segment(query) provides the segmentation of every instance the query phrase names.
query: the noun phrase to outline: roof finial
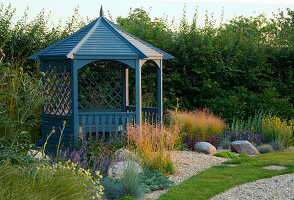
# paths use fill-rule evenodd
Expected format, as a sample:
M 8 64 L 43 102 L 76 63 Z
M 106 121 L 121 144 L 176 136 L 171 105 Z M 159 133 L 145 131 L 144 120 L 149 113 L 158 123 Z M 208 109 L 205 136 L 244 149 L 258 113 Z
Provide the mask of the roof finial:
M 101 4 L 100 13 L 100 17 L 104 17 L 104 12 Z

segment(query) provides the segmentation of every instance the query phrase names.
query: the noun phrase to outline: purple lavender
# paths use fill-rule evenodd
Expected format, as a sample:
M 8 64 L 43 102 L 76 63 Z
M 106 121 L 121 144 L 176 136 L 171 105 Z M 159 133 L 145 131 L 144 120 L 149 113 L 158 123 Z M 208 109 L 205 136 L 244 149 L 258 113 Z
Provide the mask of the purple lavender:
M 126 146 L 127 143 L 126 140 L 122 140 L 121 138 L 111 138 L 106 141 L 100 140 L 98 139 L 94 140 L 86 141 L 82 144 L 80 148 L 75 149 L 71 150 L 68 148 L 64 149 L 64 146 L 62 145 L 60 153 L 57 158 L 53 156 L 52 159 L 53 162 L 65 162 L 70 159 L 72 162 L 79 163 L 80 166 L 86 169 L 90 169 L 93 173 L 98 170 L 103 174 L 106 173 L 113 159 L 113 155 L 115 151 Z

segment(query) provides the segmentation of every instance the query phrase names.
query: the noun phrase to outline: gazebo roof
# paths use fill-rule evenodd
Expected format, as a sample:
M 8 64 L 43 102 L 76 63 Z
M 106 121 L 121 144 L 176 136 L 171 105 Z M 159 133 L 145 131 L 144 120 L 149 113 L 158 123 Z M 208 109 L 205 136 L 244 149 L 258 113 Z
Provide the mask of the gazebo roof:
M 40 51 L 29 57 L 29 59 L 38 59 L 54 57 L 67 58 L 72 59 L 77 58 L 86 59 L 98 57 L 107 57 L 131 59 L 142 59 L 147 58 L 154 59 L 158 58 L 169 59 L 175 58 L 173 56 L 140 39 L 114 24 L 104 17 L 102 6 L 100 12 L 100 17 L 95 20 L 81 29 L 50 46 Z

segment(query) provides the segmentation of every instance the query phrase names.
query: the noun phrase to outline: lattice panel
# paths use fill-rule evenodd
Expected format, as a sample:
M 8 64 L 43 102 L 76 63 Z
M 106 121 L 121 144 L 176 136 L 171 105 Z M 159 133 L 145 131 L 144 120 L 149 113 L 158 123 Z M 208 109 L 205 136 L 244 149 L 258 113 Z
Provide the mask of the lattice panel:
M 92 109 L 122 109 L 122 84 L 123 68 L 121 67 L 122 63 L 111 61 L 99 61 L 85 66 L 79 70 L 78 74 L 78 78 L 79 104 L 79 109 L 91 110 Z
M 43 110 L 44 114 L 54 115 L 61 116 L 71 116 L 72 112 L 72 89 L 70 63 L 69 61 L 64 61 L 62 62 L 55 62 L 45 63 L 44 67 L 43 72 L 45 72 L 45 76 L 43 80 L 45 94 L 49 95 L 49 103 L 43 106 Z

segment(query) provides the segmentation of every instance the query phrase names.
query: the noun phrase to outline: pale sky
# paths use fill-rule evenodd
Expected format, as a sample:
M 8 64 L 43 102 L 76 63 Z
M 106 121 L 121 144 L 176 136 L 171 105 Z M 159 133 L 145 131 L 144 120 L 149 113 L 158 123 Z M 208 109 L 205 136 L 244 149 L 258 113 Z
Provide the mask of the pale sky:
M 51 11 L 51 21 L 56 25 L 60 19 L 64 21 L 73 15 L 74 8 L 78 6 L 82 18 L 86 19 L 87 15 L 91 19 L 99 17 L 100 6 L 103 5 L 104 12 L 107 16 L 107 11 L 110 11 L 114 19 L 118 16 L 127 17 L 130 8 L 143 8 L 148 11 L 151 6 L 150 16 L 153 18 L 167 15 L 170 22 L 174 17 L 177 24 L 179 23 L 182 17 L 184 5 L 186 5 L 188 22 L 191 22 L 196 6 L 198 6 L 199 23 L 203 23 L 205 16 L 205 11 L 208 10 L 209 14 L 214 13 L 214 18 L 218 20 L 221 16 L 222 10 L 224 10 L 224 22 L 236 16 L 244 15 L 245 16 L 256 16 L 259 14 L 263 14 L 268 17 L 272 16 L 272 12 L 277 13 L 279 9 L 284 10 L 288 8 L 294 9 L 294 0 L 3 0 L 1 1 L 6 7 L 10 2 L 16 9 L 15 20 L 19 19 L 23 14 L 24 10 L 29 6 L 29 17 L 33 18 L 44 8 L 47 14 Z

